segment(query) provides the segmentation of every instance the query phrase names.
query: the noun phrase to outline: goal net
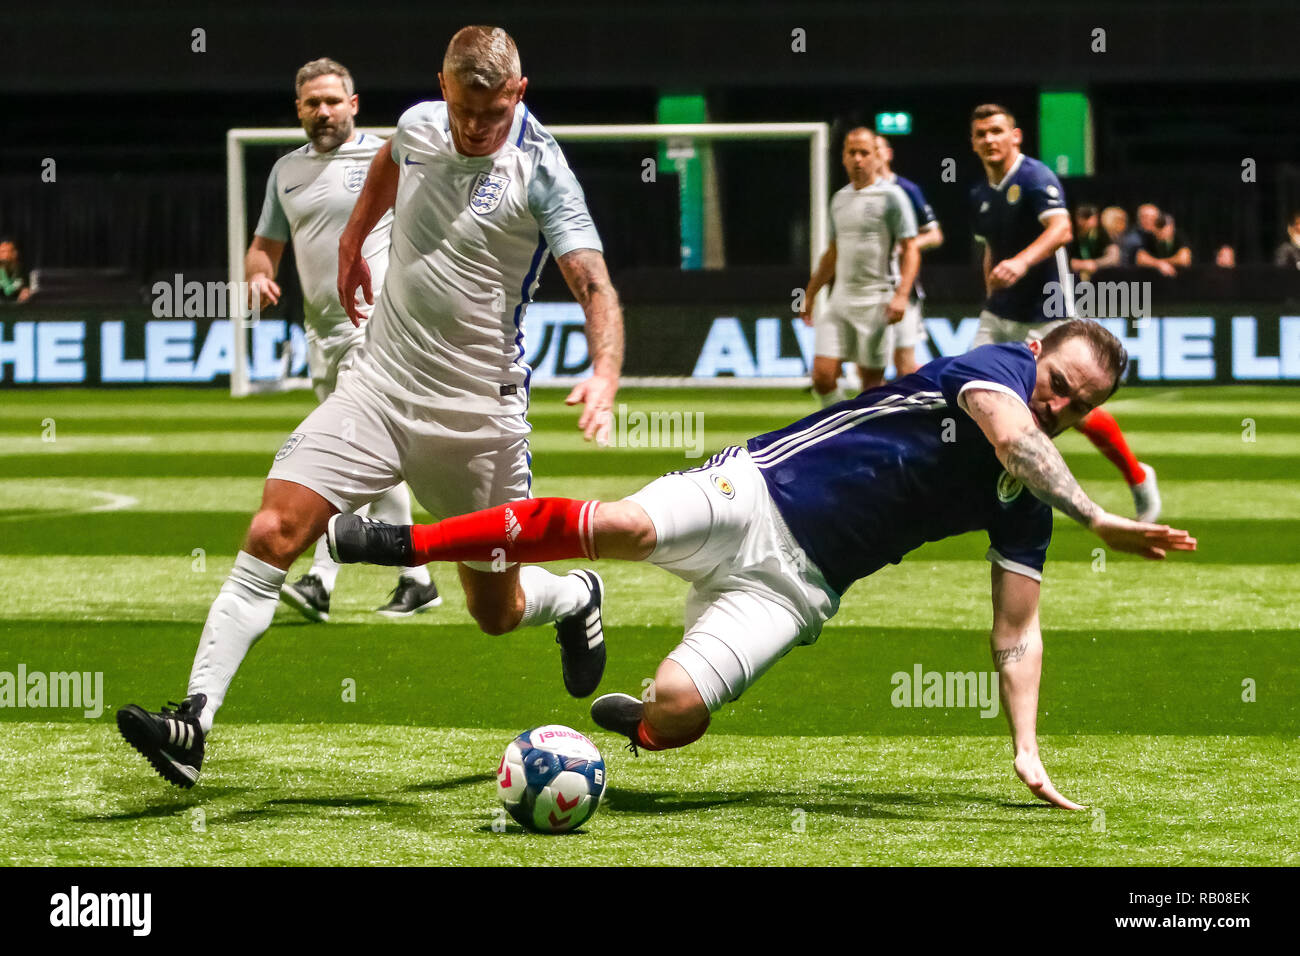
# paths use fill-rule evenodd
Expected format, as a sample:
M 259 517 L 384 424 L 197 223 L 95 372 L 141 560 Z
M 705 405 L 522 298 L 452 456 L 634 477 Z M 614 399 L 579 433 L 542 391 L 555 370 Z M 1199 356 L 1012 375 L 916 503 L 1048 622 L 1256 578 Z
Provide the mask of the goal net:
M 769 245 L 788 257 L 783 263 L 813 266 L 828 243 L 829 127 L 824 123 L 762 123 L 735 123 L 588 125 L 549 126 L 548 131 L 564 146 L 566 157 L 583 185 L 609 254 L 611 239 L 623 244 L 613 272 L 616 286 L 619 267 L 668 265 L 710 269 L 737 264 L 763 265 L 728 253 L 718 168 L 742 171 L 725 176 L 734 203 L 796 203 L 793 215 L 772 217 L 771 235 L 732 235 L 731 245 L 752 248 Z M 299 309 L 287 295 L 285 315 L 273 323 L 251 319 L 247 306 L 233 318 L 230 389 L 234 396 L 310 387 Z M 231 283 L 244 283 L 244 259 L 271 164 L 288 147 L 300 146 L 307 138 L 300 128 L 238 128 L 227 131 L 228 270 Z M 528 355 L 536 384 L 572 382 L 585 354 L 585 338 L 567 334 L 580 326 L 581 312 L 574 303 L 540 302 L 530 305 L 526 326 L 529 339 L 551 346 L 544 356 Z M 679 376 L 650 375 L 623 379 L 629 384 L 672 384 L 684 380 Z M 729 378 L 717 379 L 718 384 L 779 384 L 781 378 Z M 395 129 L 367 127 L 358 131 L 389 138 Z M 625 304 L 628 324 L 639 320 L 635 301 Z M 595 208 L 594 190 L 610 194 L 602 211 Z M 754 176 L 762 177 L 765 193 L 753 195 Z M 280 274 L 292 269 L 292 256 L 285 255 Z M 663 188 L 646 189 L 646 183 L 664 179 Z M 695 209 L 686 194 L 689 178 Z

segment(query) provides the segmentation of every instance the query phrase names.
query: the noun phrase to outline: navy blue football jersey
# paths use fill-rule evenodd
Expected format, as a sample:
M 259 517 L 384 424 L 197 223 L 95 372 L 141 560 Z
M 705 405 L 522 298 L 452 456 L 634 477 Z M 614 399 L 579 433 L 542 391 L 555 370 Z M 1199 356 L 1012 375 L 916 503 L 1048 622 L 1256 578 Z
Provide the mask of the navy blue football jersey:
M 963 390 L 976 385 L 1013 394 L 1027 403 L 1035 385 L 1036 361 L 1025 344 L 985 345 L 963 355 L 936 359 L 912 374 L 811 415 L 787 427 L 752 438 L 746 446 L 764 478 L 773 500 L 797 541 L 837 593 L 924 543 L 983 528 L 990 537 L 989 559 L 1015 572 L 1040 579 L 1052 530 L 1052 510 L 1005 472 L 990 443 L 961 404 Z
M 930 226 L 938 224 L 937 217 L 917 184 L 896 174 L 887 177 L 904 192 L 913 207 L 916 218 L 918 234 L 926 231 Z M 901 276 L 899 257 L 895 250 L 892 266 L 893 277 L 896 286 Z M 913 287 L 910 298 L 914 301 L 924 298 L 924 292 L 918 277 Z
M 975 238 L 989 246 L 993 264 L 1015 256 L 1039 237 L 1050 215 L 1068 215 L 1060 181 L 1046 165 L 1022 154 L 997 186 L 990 185 L 984 177 L 971 193 Z M 1066 290 L 1072 289 L 1066 253 L 1064 247 L 1030 269 L 1014 285 L 993 291 L 983 307 L 1000 318 L 1029 323 L 1038 323 L 1067 317 L 1050 313 L 1044 306 L 1050 297 L 1059 303 Z

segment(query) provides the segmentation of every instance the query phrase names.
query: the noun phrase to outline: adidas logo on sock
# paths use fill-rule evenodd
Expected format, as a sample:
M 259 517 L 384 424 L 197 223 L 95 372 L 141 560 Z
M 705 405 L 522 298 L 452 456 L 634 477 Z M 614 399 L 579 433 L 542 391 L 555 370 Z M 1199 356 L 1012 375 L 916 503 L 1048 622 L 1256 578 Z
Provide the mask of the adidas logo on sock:
M 522 527 L 512 509 L 506 508 L 504 513 L 505 517 L 505 531 L 506 537 L 509 543 L 513 543 L 522 531 Z

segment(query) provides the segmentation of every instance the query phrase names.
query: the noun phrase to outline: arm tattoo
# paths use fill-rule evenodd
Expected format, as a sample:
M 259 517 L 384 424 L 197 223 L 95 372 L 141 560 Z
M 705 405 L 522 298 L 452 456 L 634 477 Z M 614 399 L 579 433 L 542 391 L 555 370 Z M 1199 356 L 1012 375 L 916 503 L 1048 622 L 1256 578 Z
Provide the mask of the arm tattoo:
M 1092 519 L 1101 513 L 1101 509 L 1086 495 L 1069 470 L 1064 460 L 1048 436 L 1032 425 L 1008 442 L 1003 463 L 1008 473 L 1020 481 L 1038 498 L 1085 526 L 1090 525 Z
M 617 293 L 609 279 L 602 255 L 596 251 L 583 249 L 568 253 L 557 260 L 575 297 L 584 310 L 589 353 L 597 370 L 606 370 L 617 376 L 622 368 L 624 345 L 622 312 Z
M 1028 647 L 1028 640 L 1023 640 L 1012 648 L 993 650 L 993 657 L 995 665 L 999 668 L 1012 663 L 1015 663 L 1022 659 L 1026 652 Z

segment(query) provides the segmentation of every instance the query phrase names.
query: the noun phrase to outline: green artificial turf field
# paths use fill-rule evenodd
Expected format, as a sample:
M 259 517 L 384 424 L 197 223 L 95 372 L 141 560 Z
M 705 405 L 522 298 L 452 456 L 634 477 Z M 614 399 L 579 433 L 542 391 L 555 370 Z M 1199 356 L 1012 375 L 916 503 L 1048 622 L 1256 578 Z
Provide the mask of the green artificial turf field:
M 1039 728 L 1044 761 L 1060 791 L 1091 808 L 1075 815 L 1036 803 L 1014 776 L 1004 718 L 979 706 L 896 707 L 898 674 L 990 672 L 987 543 L 977 534 L 932 545 L 854 587 L 816 646 L 797 649 L 715 720 L 705 740 L 682 751 L 631 757 L 563 692 L 551 629 L 487 638 L 471 624 L 450 565 L 432 568 L 447 603 L 414 621 L 388 622 L 371 613 L 395 582 L 389 569 L 345 567 L 334 595 L 330 625 L 309 625 L 286 607 L 240 671 L 211 739 L 200 785 L 187 793 L 167 786 L 117 734 L 112 713 L 130 701 L 152 708 L 182 696 L 201 624 L 239 546 L 274 451 L 313 403 L 306 393 L 233 401 L 223 393 L 173 390 L 4 392 L 0 418 L 0 701 L 5 673 L 102 673 L 103 696 L 89 708 L 0 706 L 0 864 L 568 864 L 1293 864 L 1300 862 L 1300 683 L 1295 596 L 1300 590 L 1300 389 L 1240 387 L 1125 391 L 1111 405 L 1137 454 L 1159 468 L 1167 520 L 1198 535 L 1201 551 L 1159 564 L 1102 552 L 1086 532 L 1059 518 L 1043 592 L 1044 670 Z M 572 724 L 602 746 L 610 773 L 606 804 L 579 834 L 544 838 L 498 822 L 493 772 L 512 734 L 548 722 Z M 585 448 L 559 390 L 533 393 L 535 494 L 612 499 L 660 474 L 697 463 L 678 448 Z M 649 566 L 602 563 L 610 660 L 602 689 L 637 693 L 678 638 L 685 584 Z M 704 454 L 812 411 L 809 397 L 790 391 L 627 390 L 619 398 L 632 411 L 702 413 Z M 1112 467 L 1074 432 L 1059 443 L 1089 493 L 1109 509 L 1130 513 L 1129 494 Z

